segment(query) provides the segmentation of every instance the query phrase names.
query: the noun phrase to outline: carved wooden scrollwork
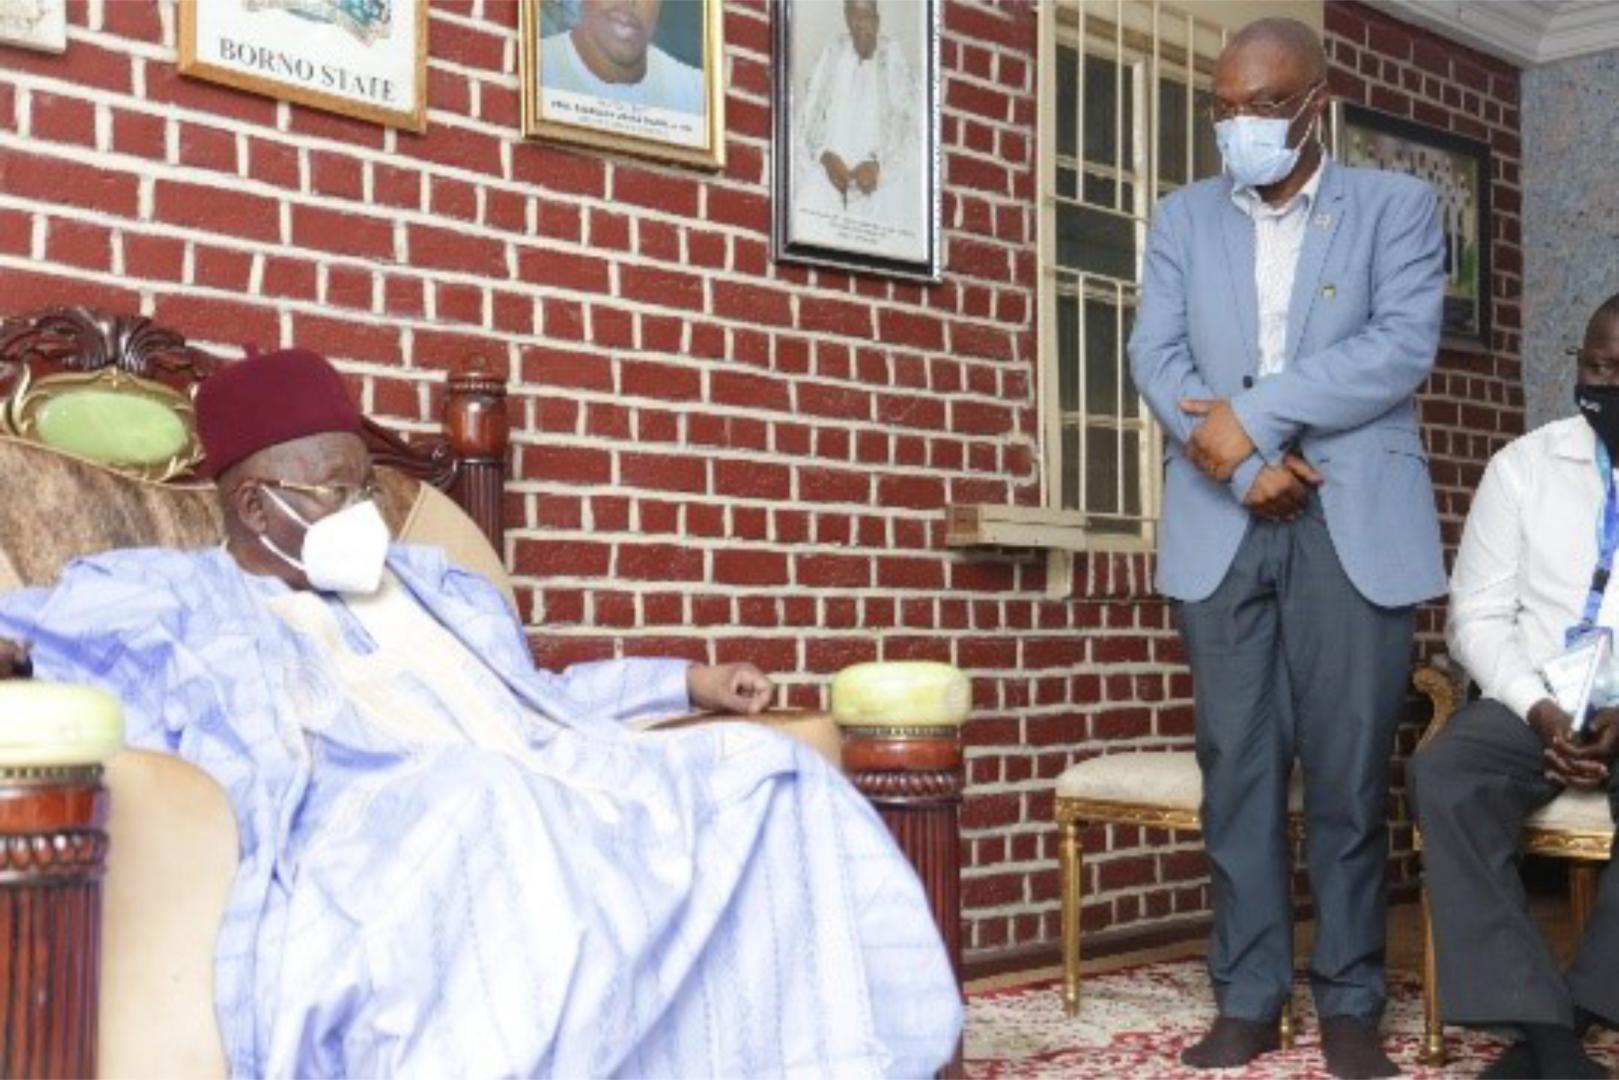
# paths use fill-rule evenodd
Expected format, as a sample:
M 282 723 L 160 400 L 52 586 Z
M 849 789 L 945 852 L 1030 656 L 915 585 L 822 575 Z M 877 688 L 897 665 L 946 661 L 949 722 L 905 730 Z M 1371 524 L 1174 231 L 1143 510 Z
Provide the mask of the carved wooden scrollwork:
M 188 383 L 203 379 L 225 362 L 223 358 L 188 345 L 181 335 L 142 316 L 108 314 L 87 308 L 53 307 L 0 322 L 0 362 L 15 376 L 16 371 L 42 363 L 62 370 L 90 372 L 112 367 L 127 374 L 169 381 L 177 377 Z

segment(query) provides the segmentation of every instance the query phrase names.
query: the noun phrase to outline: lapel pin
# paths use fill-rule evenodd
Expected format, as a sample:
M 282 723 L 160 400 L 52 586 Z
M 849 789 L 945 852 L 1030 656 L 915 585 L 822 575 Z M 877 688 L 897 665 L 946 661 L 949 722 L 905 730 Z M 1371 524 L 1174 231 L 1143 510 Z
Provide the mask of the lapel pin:
M 1323 297 L 1329 300 L 1334 299 L 1336 294 L 1336 289 L 1334 284 L 1328 284 L 1323 287 L 1321 291 Z

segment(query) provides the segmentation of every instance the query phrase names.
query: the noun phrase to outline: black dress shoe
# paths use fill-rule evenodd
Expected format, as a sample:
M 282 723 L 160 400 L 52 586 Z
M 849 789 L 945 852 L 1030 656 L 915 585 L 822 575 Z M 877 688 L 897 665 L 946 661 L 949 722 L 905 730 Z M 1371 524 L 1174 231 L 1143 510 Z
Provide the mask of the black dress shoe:
M 1401 1072 L 1384 1051 L 1380 1032 L 1375 1022 L 1352 1016 L 1321 1017 L 1320 1026 L 1322 1045 L 1328 1071 L 1341 1080 L 1368 1080 L 1372 1078 L 1397 1076 Z
M 1230 1068 L 1244 1065 L 1261 1055 L 1279 1048 L 1279 1035 L 1276 1021 L 1260 1021 L 1220 1016 L 1214 1022 L 1207 1034 L 1198 1042 L 1182 1051 L 1180 1058 L 1181 1063 L 1195 1069 L 1211 1069 Z

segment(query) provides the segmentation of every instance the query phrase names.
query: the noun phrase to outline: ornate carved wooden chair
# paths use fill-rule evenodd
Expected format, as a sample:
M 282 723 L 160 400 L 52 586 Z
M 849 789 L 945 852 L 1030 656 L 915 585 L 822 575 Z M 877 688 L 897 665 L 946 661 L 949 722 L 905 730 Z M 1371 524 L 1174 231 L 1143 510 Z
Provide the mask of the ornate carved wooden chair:
M 1596 895 L 1598 878 L 1612 851 L 1615 830 L 1605 791 L 1566 791 L 1527 819 L 1521 844 L 1523 853 L 1570 860 L 1568 885 L 1571 920 L 1576 936 L 1584 931 Z M 1438 982 L 1428 894 L 1425 880 L 1422 899 L 1424 944 L 1424 992 L 1425 1032 L 1419 1058 L 1425 1065 L 1442 1066 L 1446 1059 L 1443 1030 L 1438 1008 Z M 1419 749 L 1438 735 L 1465 698 L 1465 678 L 1440 666 L 1420 669 L 1414 677 L 1418 686 L 1433 702 L 1433 716 L 1419 744 Z M 1420 829 L 1416 837 L 1417 848 L 1422 849 Z
M 16 870 L 3 853 L 53 845 L 87 855 L 72 866 L 34 862 L 0 881 L 0 902 L 10 890 L 47 890 L 94 880 L 107 851 L 98 959 L 93 935 L 76 957 L 88 979 L 101 966 L 100 994 L 76 992 L 77 1010 L 62 1007 L 61 952 L 0 942 L 0 991 L 7 1001 L 36 1001 L 0 1032 L 0 1068 L 6 1075 L 91 1073 L 125 1076 L 223 1075 L 224 1063 L 212 1006 L 212 949 L 237 862 L 236 825 L 224 794 L 206 774 L 174 756 L 126 751 L 106 762 L 103 792 L 92 769 L 40 790 L 74 814 L 18 817 L 0 813 L 0 829 L 22 828 L 27 835 L 0 839 L 0 869 Z M 191 426 L 191 394 L 223 362 L 143 318 L 59 308 L 0 321 L 0 590 L 52 583 L 67 560 L 107 549 L 144 545 L 192 547 L 220 543 L 222 526 L 212 487 L 194 476 L 201 454 Z M 442 436 L 411 443 L 368 420 L 366 436 L 378 466 L 381 509 L 397 539 L 443 547 L 455 563 L 484 574 L 512 595 L 502 561 L 504 472 L 508 433 L 503 383 L 475 360 L 458 368 L 446 382 Z M 959 971 L 959 842 L 955 822 L 962 785 L 958 728 L 895 722 L 838 729 L 827 715 L 797 713 L 769 718 L 834 759 L 878 807 L 920 873 Z M 0 768 L 0 810 L 35 774 Z

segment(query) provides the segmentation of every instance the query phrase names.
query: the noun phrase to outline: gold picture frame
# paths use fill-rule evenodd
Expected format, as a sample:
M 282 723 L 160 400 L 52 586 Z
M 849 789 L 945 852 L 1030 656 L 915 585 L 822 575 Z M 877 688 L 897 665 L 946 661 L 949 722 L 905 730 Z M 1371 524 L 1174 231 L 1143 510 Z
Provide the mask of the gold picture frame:
M 523 136 L 543 139 L 714 170 L 722 169 L 726 163 L 723 25 L 720 0 L 663 0 L 657 25 L 641 29 L 646 52 L 658 60 L 656 72 L 650 66 L 644 79 L 659 78 L 659 87 L 680 90 L 682 99 L 690 99 L 690 65 L 660 48 L 656 38 L 666 19 L 679 18 L 687 21 L 681 28 L 688 40 L 694 28 L 701 33 L 701 102 L 698 110 L 602 97 L 581 87 L 546 86 L 547 51 L 564 71 L 579 71 L 583 56 L 565 40 L 575 32 L 573 27 L 561 28 L 554 18 L 564 7 L 559 2 L 548 12 L 542 10 L 542 0 L 519 0 L 520 35 L 519 70 Z M 581 24 L 593 0 L 573 0 L 567 7 L 579 10 Z
M 420 133 L 427 128 L 428 0 L 391 0 L 390 8 L 405 12 L 398 25 L 410 28 L 412 40 L 388 43 L 397 53 L 382 61 L 362 54 L 387 39 L 375 25 L 355 20 L 351 10 L 332 0 L 178 0 L 180 74 L 329 112 Z M 236 19 L 264 22 L 251 27 L 255 32 L 240 39 L 223 36 Z M 394 80 L 378 72 L 408 72 L 410 83 L 395 93 Z

